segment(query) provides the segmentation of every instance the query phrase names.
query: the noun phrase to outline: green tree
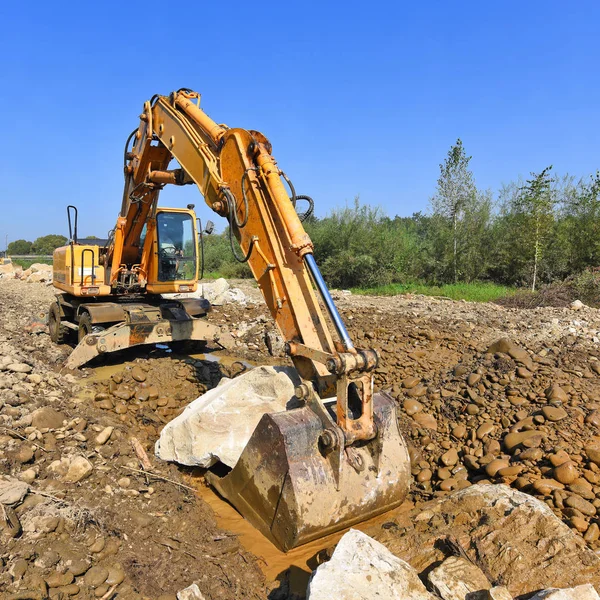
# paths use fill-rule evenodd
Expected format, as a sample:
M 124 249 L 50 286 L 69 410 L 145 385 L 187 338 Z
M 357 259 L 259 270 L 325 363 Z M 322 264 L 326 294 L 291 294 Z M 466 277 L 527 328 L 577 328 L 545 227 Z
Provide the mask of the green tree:
M 440 176 L 438 180 L 436 194 L 431 201 L 434 215 L 439 215 L 451 221 L 452 227 L 452 260 L 454 281 L 458 282 L 458 256 L 459 224 L 469 201 L 476 192 L 472 174 L 468 167 L 471 157 L 466 156 L 462 142 L 459 138 L 454 146 L 450 148 L 447 158 L 440 166 Z
M 600 265 L 600 170 L 595 175 L 590 177 L 588 181 L 580 181 L 565 201 L 565 227 L 570 243 L 570 253 L 569 267 L 571 271 L 581 271 L 589 267 L 595 267 Z
M 31 253 L 32 247 L 32 242 L 20 239 L 9 243 L 7 250 L 9 255 L 27 255 Z
M 431 224 L 436 225 L 437 246 L 442 245 L 438 259 L 442 262 L 440 266 L 442 271 L 451 270 L 451 277 L 456 284 L 461 276 L 469 280 L 481 271 L 481 256 L 477 256 L 481 249 L 481 242 L 488 227 L 491 213 L 491 198 L 489 193 L 481 194 L 477 190 L 472 173 L 469 168 L 471 157 L 466 155 L 462 142 L 459 138 L 455 145 L 451 147 L 443 164 L 440 164 L 440 176 L 438 180 L 436 193 L 431 200 L 432 213 L 436 218 Z M 451 260 L 446 260 L 447 252 L 441 249 L 451 246 Z
M 481 192 L 477 191 L 465 208 L 461 225 L 461 243 L 459 249 L 461 260 L 461 266 L 460 273 L 465 281 L 469 282 L 485 278 L 490 262 L 491 247 L 492 195 L 491 191 Z
M 361 204 L 356 196 L 353 206 L 334 210 L 326 218 L 317 220 L 306 228 L 315 246 L 315 257 L 319 263 L 324 277 L 329 285 L 335 287 L 366 287 L 393 282 L 398 276 L 396 259 L 402 253 L 405 241 L 404 237 L 398 234 L 398 230 L 393 221 L 383 214 L 380 208 Z
M 252 273 L 247 263 L 239 263 L 233 256 L 230 244 L 228 226 L 223 233 L 218 234 L 214 233 L 210 235 L 203 235 L 204 257 L 204 274 L 217 274 L 226 278 L 252 278 Z M 234 239 L 234 244 L 238 243 Z
M 552 187 L 554 180 L 549 173 L 553 166 L 549 166 L 539 173 L 531 173 L 532 176 L 520 190 L 520 193 L 515 200 L 515 210 L 525 217 L 526 232 L 528 241 L 529 253 L 533 262 L 532 291 L 535 291 L 538 275 L 538 269 L 545 248 L 547 244 L 547 237 L 552 228 L 554 221 L 554 211 L 556 200 Z
M 64 235 L 51 234 L 45 236 L 39 237 L 34 241 L 31 249 L 33 254 L 42 255 L 47 255 L 52 254 L 55 249 L 67 244 L 68 240 Z

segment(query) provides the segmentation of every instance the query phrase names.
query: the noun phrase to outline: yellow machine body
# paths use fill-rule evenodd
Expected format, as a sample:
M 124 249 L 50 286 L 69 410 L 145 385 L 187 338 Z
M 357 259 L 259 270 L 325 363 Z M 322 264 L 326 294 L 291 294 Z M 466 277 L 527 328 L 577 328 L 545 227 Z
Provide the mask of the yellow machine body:
M 74 240 L 68 245 L 55 249 L 53 256 L 53 281 L 56 288 L 77 297 L 98 297 L 119 295 L 121 287 L 125 287 L 125 281 L 120 286 L 119 282 L 123 275 L 134 277 L 136 284 L 133 291 L 140 293 L 160 294 L 167 293 L 188 293 L 196 291 L 198 274 L 196 215 L 192 209 L 158 208 L 155 217 L 149 220 L 145 231 L 138 244 L 138 262 L 128 265 L 106 266 L 107 249 L 96 245 L 87 245 Z M 174 241 L 165 230 L 169 228 L 170 222 L 180 225 L 181 233 L 186 229 L 185 240 Z M 115 237 L 115 254 L 123 251 L 124 235 L 118 228 Z
M 105 275 L 104 267 L 99 264 L 100 248 L 96 246 L 72 243 L 67 246 L 59 247 L 53 252 L 53 283 L 55 288 L 74 295 L 83 297 L 106 296 L 111 294 L 110 286 L 104 283 Z
M 191 339 L 218 339 L 220 329 L 203 319 L 211 307 L 201 298 L 163 299 L 161 293 L 195 291 L 198 274 L 195 217 L 191 209 L 157 209 L 158 195 L 165 185 L 196 184 L 209 208 L 227 219 L 231 248 L 238 261 L 247 263 L 301 380 L 294 393 L 302 408 L 263 415 L 236 466 L 225 477 L 209 476 L 209 482 L 261 531 L 285 550 L 393 508 L 404 500 L 410 484 L 410 458 L 398 428 L 394 399 L 374 393 L 374 373 L 380 358 L 374 349 L 355 347 L 314 259 L 312 242 L 295 204 L 308 196 L 297 196 L 292 184 L 275 160 L 269 140 L 259 132 L 217 124 L 200 107 L 200 95 L 185 88 L 166 96 L 156 95 L 145 103 L 138 127 L 127 140 L 124 159 L 125 185 L 120 215 L 106 245 L 99 249 L 77 244 L 77 235 L 70 245 L 55 252 L 55 285 L 61 291 L 48 316 L 52 340 L 64 341 L 69 329 L 79 329 L 79 344 L 67 363 L 77 367 L 97 355 L 139 344 Z M 168 169 L 172 159 L 178 162 L 177 169 Z M 188 232 L 184 237 L 182 219 Z

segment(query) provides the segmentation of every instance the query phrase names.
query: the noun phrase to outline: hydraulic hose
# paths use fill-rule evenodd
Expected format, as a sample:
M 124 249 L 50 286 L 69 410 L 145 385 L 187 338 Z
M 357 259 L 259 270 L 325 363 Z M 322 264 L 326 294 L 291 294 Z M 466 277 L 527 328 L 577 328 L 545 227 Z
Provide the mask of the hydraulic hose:
M 235 198 L 229 189 L 223 187 L 222 191 L 225 196 L 226 197 L 229 209 L 229 238 L 231 250 L 235 260 L 241 263 L 245 263 L 250 259 L 254 244 L 254 239 L 252 239 L 246 255 L 240 255 L 237 253 L 233 239 L 233 228 L 234 224 L 239 229 L 243 228 L 246 224 L 248 219 L 248 203 L 244 194 L 245 210 L 245 216 L 243 222 L 239 223 L 237 219 Z
M 295 200 L 304 200 L 308 202 L 309 208 L 303 213 L 298 213 L 299 218 L 302 223 L 313 214 L 314 210 L 314 200 L 310 196 L 304 195 L 297 195 Z

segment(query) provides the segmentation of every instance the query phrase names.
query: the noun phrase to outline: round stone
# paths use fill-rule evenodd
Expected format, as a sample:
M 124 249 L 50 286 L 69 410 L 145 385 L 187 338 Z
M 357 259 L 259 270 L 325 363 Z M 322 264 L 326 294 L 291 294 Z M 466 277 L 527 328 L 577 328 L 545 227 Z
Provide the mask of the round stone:
M 449 466 L 453 466 L 457 463 L 459 458 L 457 450 L 454 448 L 452 448 L 446 452 L 441 456 L 440 460 L 443 465 L 447 467 Z
M 465 437 L 467 433 L 467 429 L 464 425 L 460 424 L 453 428 L 452 433 L 452 435 L 456 438 L 461 439 Z
M 84 580 L 87 585 L 93 588 L 97 588 L 105 582 L 109 574 L 108 569 L 102 566 L 98 565 L 89 569 L 85 575 Z
M 433 475 L 431 470 L 429 469 L 423 469 L 418 473 L 416 477 L 417 481 L 421 483 L 426 482 L 431 480 L 432 476 Z
M 547 406 L 542 407 L 542 413 L 545 418 L 550 421 L 555 422 L 559 421 L 567 417 L 567 412 L 563 408 L 559 407 Z
M 406 413 L 411 416 L 423 410 L 423 405 L 417 400 L 413 398 L 406 398 L 403 403 L 403 407 Z
M 567 461 L 558 466 L 554 468 L 554 478 L 561 483 L 565 484 L 569 484 L 574 482 L 579 476 L 578 470 L 573 462 Z
M 494 422 L 487 421 L 478 427 L 476 434 L 477 439 L 482 439 L 488 435 L 492 433 L 495 428 Z
M 457 479 L 452 478 L 448 478 L 450 479 L 443 480 L 439 485 L 439 489 L 443 491 L 450 491 L 456 487 L 458 483 Z
M 498 472 L 502 469 L 508 467 L 509 465 L 508 461 L 504 459 L 493 459 L 486 467 L 486 473 L 491 477 L 495 477 Z

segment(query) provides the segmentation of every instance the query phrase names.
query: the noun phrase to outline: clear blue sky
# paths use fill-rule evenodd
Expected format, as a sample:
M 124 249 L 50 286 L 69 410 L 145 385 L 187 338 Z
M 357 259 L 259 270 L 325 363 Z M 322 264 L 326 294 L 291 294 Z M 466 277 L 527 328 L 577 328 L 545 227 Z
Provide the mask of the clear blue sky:
M 275 158 L 293 180 L 298 192 L 314 196 L 319 216 L 359 195 L 364 202 L 382 206 L 389 215 L 408 215 L 426 208 L 447 150 L 459 136 L 463 139 L 479 187 L 497 190 L 502 183 L 552 164 L 557 172 L 585 176 L 600 168 L 600 80 L 598 76 L 600 4 L 592 1 L 416 2 L 211 2 L 3 2 L 0 13 L 3 26 L 0 89 L 3 142 L 0 159 L 0 248 L 7 232 L 10 240 L 66 231 L 65 205 L 72 203 L 80 208 L 80 234 L 102 235 L 114 225 L 122 195 L 122 150 L 127 135 L 137 126 L 143 102 L 156 93 L 166 94 L 183 86 L 202 92 L 202 107 L 218 122 L 262 131 L 272 141 Z M 203 218 L 213 215 L 193 188 L 164 191 L 161 204 L 175 206 L 195 201 Z

